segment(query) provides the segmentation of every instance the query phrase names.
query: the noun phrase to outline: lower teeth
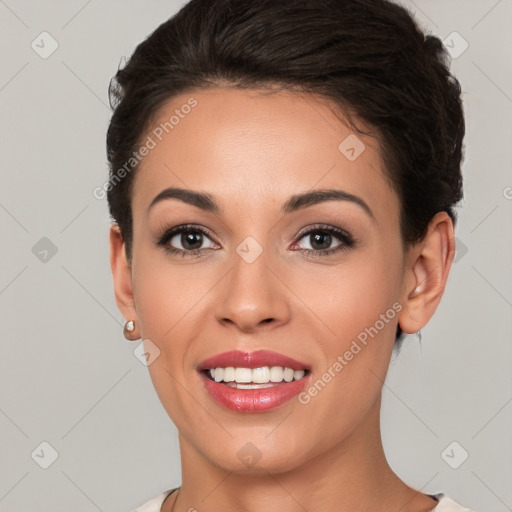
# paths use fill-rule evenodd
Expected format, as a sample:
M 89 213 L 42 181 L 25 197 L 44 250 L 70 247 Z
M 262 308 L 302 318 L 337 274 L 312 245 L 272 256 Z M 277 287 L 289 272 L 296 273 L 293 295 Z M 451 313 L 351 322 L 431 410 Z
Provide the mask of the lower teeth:
M 259 384 L 249 383 L 245 384 L 233 382 L 223 382 L 222 383 L 231 388 L 238 389 L 259 389 L 273 387 L 282 384 L 282 382 L 278 383 L 267 383 Z

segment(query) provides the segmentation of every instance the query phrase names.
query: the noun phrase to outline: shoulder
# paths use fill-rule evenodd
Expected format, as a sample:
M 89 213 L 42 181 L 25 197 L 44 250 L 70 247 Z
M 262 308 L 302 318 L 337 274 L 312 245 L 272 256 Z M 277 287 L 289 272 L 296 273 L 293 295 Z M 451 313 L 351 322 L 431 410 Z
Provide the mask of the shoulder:
M 466 508 L 461 505 L 442 493 L 439 493 L 434 496 L 438 499 L 439 503 L 434 510 L 436 512 L 475 512 L 468 508 Z
M 171 489 L 163 492 L 154 498 L 137 507 L 133 512 L 160 512 L 162 505 L 164 501 L 175 489 Z

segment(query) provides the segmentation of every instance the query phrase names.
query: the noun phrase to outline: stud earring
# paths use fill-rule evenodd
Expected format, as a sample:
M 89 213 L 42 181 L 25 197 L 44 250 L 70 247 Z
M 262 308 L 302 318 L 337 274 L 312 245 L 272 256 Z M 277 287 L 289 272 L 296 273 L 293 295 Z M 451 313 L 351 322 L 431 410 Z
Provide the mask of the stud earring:
M 127 340 L 132 341 L 138 340 L 140 336 L 138 336 L 135 330 L 135 322 L 132 320 L 130 320 L 125 323 L 123 331 L 124 336 Z

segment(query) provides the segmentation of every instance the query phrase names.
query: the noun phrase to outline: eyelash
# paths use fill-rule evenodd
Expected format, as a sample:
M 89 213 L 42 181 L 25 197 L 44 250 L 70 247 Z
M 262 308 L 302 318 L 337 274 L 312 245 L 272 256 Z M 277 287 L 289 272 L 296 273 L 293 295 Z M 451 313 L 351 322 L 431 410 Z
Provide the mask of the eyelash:
M 347 231 L 331 226 L 317 224 L 310 228 L 306 231 L 298 235 L 298 241 L 310 235 L 317 233 L 327 233 L 336 237 L 341 242 L 336 248 L 319 250 L 311 249 L 298 249 L 297 252 L 306 253 L 308 257 L 315 258 L 321 256 L 334 254 L 334 253 L 346 251 L 356 246 L 357 241 Z M 206 230 L 196 225 L 188 224 L 172 228 L 166 231 L 156 243 L 157 246 L 163 247 L 167 254 L 176 255 L 184 257 L 191 256 L 195 256 L 208 249 L 200 249 L 186 250 L 178 249 L 168 245 L 168 243 L 175 235 L 187 232 L 199 233 L 211 239 L 210 235 Z

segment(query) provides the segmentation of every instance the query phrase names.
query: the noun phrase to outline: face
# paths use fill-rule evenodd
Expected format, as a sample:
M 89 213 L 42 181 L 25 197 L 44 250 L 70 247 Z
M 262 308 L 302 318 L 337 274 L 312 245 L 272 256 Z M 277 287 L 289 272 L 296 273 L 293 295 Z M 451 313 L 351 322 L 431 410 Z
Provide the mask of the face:
M 326 101 L 285 92 L 266 93 L 218 88 L 175 96 L 160 111 L 149 134 L 154 144 L 141 163 L 134 180 L 132 200 L 133 224 L 133 255 L 130 284 L 133 295 L 133 314 L 140 326 L 142 338 L 161 351 L 148 368 L 160 400 L 180 432 L 180 439 L 199 456 L 229 471 L 288 471 L 323 453 L 343 451 L 363 432 L 375 427 L 381 390 L 391 354 L 403 295 L 404 256 L 399 227 L 399 200 L 385 178 L 377 140 L 357 134 L 335 116 Z M 278 359 L 256 360 L 253 366 L 286 366 L 285 356 L 306 370 L 304 378 L 257 390 L 235 390 L 226 384 L 211 382 L 200 369 L 207 358 L 234 350 L 250 353 L 261 350 L 276 352 Z M 172 187 L 208 195 L 212 204 L 192 202 L 172 192 L 152 203 L 161 192 Z M 261 459 L 251 469 L 242 459 L 247 450 Z M 299 197 L 320 190 L 336 191 L 330 195 Z M 215 363 L 219 367 L 238 366 L 228 360 Z M 174 115 L 171 128 L 157 129 Z

